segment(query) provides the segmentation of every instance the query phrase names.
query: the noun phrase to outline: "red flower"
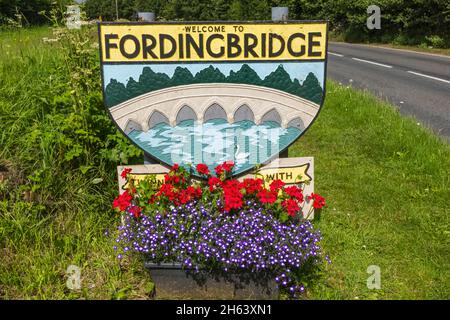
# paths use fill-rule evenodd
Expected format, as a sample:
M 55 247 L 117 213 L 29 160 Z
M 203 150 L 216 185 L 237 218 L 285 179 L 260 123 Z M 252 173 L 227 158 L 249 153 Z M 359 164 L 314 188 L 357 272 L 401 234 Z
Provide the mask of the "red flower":
M 188 186 L 186 190 L 186 192 L 190 195 L 195 196 L 196 189 L 192 186 Z
M 135 218 L 139 218 L 141 214 L 142 210 L 142 208 L 138 206 L 134 206 L 136 205 L 133 206 L 128 209 L 128 212 L 132 214 Z
M 300 203 L 304 201 L 304 198 L 302 189 L 301 189 L 296 186 L 292 186 L 284 188 L 284 191 L 290 196 L 294 198 L 300 202 Z
M 200 186 L 196 188 L 195 191 L 195 195 L 198 199 L 199 198 L 202 196 L 203 191 L 201 187 Z
M 225 171 L 226 173 L 230 173 L 235 165 L 233 161 L 227 161 L 222 164 L 218 165 L 215 169 L 216 175 L 219 176 Z
M 165 183 L 170 183 L 171 181 L 171 177 L 167 174 L 165 174 L 164 177 Z
M 220 176 L 224 171 L 223 166 L 221 165 L 219 165 L 215 167 L 215 171 L 217 176 Z
M 285 184 L 282 180 L 278 179 L 274 180 L 273 180 L 270 185 L 270 190 L 273 191 L 279 191 Z
M 243 195 L 241 191 L 243 184 L 238 181 L 239 180 L 228 180 L 223 183 L 224 199 L 224 210 L 229 212 L 233 209 L 238 209 L 242 207 L 243 203 Z
M 128 174 L 133 170 L 130 168 L 124 168 L 122 172 L 121 173 L 121 177 L 124 179 L 126 179 L 127 175 Z
M 227 161 L 222 164 L 223 169 L 228 173 L 230 173 L 232 170 L 234 166 L 235 165 L 233 161 Z
M 316 209 L 320 209 L 327 204 L 325 204 L 325 199 L 321 196 L 317 194 L 313 193 L 311 193 L 311 195 L 307 197 L 308 201 L 313 200 L 313 207 Z
M 131 205 L 131 201 L 133 198 L 128 192 L 127 190 L 124 192 L 116 198 L 113 202 L 113 208 L 119 208 L 120 211 L 124 211 Z
M 247 194 L 253 194 L 257 193 L 262 190 L 264 181 L 262 179 L 246 178 L 248 179 L 244 179 L 243 183 L 244 187 L 246 190 Z
M 221 186 L 222 181 L 219 178 L 215 177 L 210 177 L 208 181 L 208 183 L 210 191 L 212 191 L 217 187 Z
M 287 210 L 289 216 L 290 216 L 294 217 L 299 210 L 300 210 L 300 208 L 298 204 L 295 200 L 291 199 L 287 199 L 282 202 L 282 206 Z
M 224 191 L 227 190 L 235 190 L 239 192 L 245 186 L 241 182 L 235 179 L 229 179 L 231 180 L 227 180 L 222 183 Z
M 259 192 L 258 193 L 257 195 L 261 203 L 270 203 L 270 204 L 274 203 L 277 199 L 277 193 L 275 192 L 264 189 Z
M 181 180 L 179 176 L 176 175 L 172 177 L 172 179 L 173 183 L 178 184 L 180 181 Z
M 196 166 L 196 169 L 199 174 L 207 175 L 211 174 L 210 173 L 208 166 L 204 164 L 201 163 Z
M 201 197 L 202 193 L 202 191 L 201 187 L 198 187 L 196 188 L 192 186 L 190 186 L 186 189 L 187 193 L 191 199 L 196 198 L 197 198 Z
M 179 165 L 175 163 L 172 167 L 171 170 L 171 171 L 175 172 L 179 169 Z
M 242 207 L 243 203 L 242 198 L 242 194 L 238 193 L 234 194 L 225 194 L 224 197 L 225 206 L 224 204 L 224 210 L 228 212 L 232 210 L 233 209 L 238 209 Z
M 167 197 L 169 201 L 173 201 L 175 197 L 175 193 L 173 189 L 173 185 L 169 184 L 170 183 L 166 183 L 162 185 L 161 186 L 159 192 L 156 194 L 159 196 L 163 195 L 163 196 Z
M 175 204 L 181 203 L 179 204 L 184 204 L 188 203 L 191 199 L 191 195 L 188 190 L 181 190 L 177 195 L 177 203 Z

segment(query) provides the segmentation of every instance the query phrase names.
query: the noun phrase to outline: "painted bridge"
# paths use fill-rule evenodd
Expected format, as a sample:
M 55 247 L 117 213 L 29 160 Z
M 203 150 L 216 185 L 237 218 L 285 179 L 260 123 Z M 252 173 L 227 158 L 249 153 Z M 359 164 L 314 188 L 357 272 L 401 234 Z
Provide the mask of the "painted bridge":
M 146 93 L 110 108 L 111 114 L 121 129 L 126 133 L 136 130 L 147 131 L 158 123 L 164 122 L 175 127 L 179 122 L 189 119 L 196 120 L 201 123 L 213 119 L 220 118 L 227 119 L 229 123 L 237 122 L 243 120 L 250 120 L 258 125 L 266 121 L 275 121 L 283 127 L 295 127 L 302 130 L 308 127 L 318 112 L 320 106 L 310 101 L 282 91 L 265 87 L 242 84 L 209 83 L 211 84 L 195 84 L 172 87 Z

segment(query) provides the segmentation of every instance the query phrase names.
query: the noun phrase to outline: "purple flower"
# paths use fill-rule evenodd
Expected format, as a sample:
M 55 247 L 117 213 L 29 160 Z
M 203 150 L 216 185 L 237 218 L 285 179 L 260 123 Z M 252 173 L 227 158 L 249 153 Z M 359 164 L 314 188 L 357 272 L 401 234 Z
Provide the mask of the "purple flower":
M 132 251 L 145 254 L 152 262 L 181 262 L 186 269 L 198 270 L 200 268 L 213 265 L 227 272 L 245 269 L 252 273 L 262 271 L 271 274 L 279 286 L 285 289 L 293 297 L 304 292 L 304 286 L 297 281 L 296 274 L 307 264 L 317 265 L 321 263 L 322 252 L 319 243 L 321 237 L 320 232 L 314 230 L 311 222 L 305 221 L 282 223 L 269 212 L 250 201 L 245 208 L 235 215 L 224 213 L 210 212 L 207 205 L 199 203 L 191 203 L 183 207 L 178 207 L 163 215 L 158 213 L 150 214 L 143 212 L 138 221 L 131 215 L 126 216 L 126 226 L 119 228 L 119 234 L 117 242 L 121 244 L 123 254 Z

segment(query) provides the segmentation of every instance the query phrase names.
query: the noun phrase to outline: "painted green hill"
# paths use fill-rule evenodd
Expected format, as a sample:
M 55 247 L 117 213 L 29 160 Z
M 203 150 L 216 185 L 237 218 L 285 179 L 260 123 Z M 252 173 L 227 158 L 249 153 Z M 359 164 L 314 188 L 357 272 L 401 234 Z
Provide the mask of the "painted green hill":
M 316 76 L 311 71 L 302 83 L 297 79 L 291 80 L 290 76 L 281 64 L 271 73 L 263 79 L 247 64 L 243 64 L 241 68 L 237 71 L 231 71 L 227 77 L 217 68 L 210 66 L 193 75 L 187 68 L 177 67 L 172 78 L 163 73 L 156 73 L 149 67 L 144 67 L 138 82 L 131 77 L 125 85 L 112 78 L 105 90 L 106 106 L 111 107 L 132 98 L 148 92 L 174 86 L 196 83 L 235 83 L 257 85 L 276 89 L 287 92 L 320 104 L 323 96 L 323 90 Z

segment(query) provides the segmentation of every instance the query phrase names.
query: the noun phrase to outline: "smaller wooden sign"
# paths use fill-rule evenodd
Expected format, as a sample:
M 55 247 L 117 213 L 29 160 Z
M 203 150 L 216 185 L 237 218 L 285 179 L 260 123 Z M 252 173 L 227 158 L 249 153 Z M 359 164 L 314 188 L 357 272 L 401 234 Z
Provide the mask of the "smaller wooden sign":
M 314 192 L 314 157 L 298 157 L 296 158 L 280 158 L 273 161 L 262 167 L 255 173 L 245 175 L 238 178 L 240 180 L 253 177 L 258 177 L 264 180 L 267 187 L 273 180 L 280 179 L 288 185 L 298 185 L 303 189 L 305 197 Z M 163 184 L 165 174 L 169 173 L 169 168 L 165 166 L 157 164 L 150 164 L 146 165 L 117 166 L 119 188 L 121 194 L 127 181 L 120 176 L 124 168 L 132 168 L 131 175 L 136 181 L 142 180 L 149 175 L 154 175 L 159 184 Z M 311 207 L 312 203 L 304 202 L 303 209 L 304 217 L 310 219 L 314 219 L 314 209 Z

